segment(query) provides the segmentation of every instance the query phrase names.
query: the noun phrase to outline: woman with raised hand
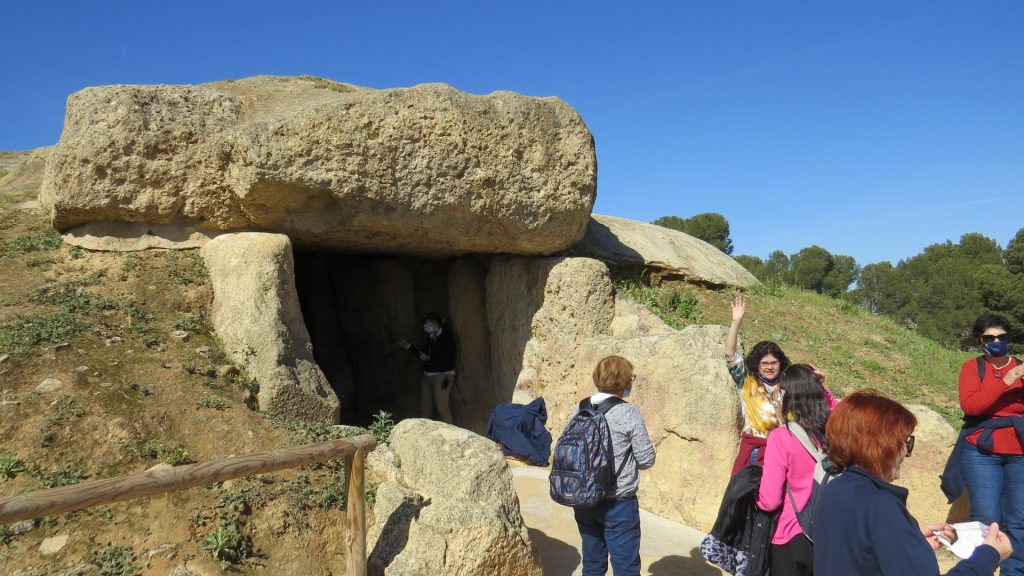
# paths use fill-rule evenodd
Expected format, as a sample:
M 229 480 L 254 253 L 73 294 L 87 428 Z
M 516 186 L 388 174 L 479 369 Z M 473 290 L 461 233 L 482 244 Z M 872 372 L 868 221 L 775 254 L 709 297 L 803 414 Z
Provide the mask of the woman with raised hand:
M 1024 569 L 1024 440 L 1017 431 L 1024 432 L 1024 366 L 1010 356 L 1009 338 L 1010 324 L 1005 317 L 987 314 L 978 318 L 974 324 L 972 334 L 984 353 L 982 357 L 970 359 L 963 364 L 959 378 L 959 399 L 965 418 L 960 457 L 960 472 L 970 497 L 970 519 L 984 523 L 999 522 L 1007 531 L 1015 551 L 1012 557 L 1001 564 L 1001 574 L 1021 574 Z
M 746 312 L 746 302 L 742 296 L 737 296 L 732 303 L 732 320 L 725 342 L 725 355 L 729 371 L 739 391 L 743 422 L 740 447 L 732 471 L 733 476 L 743 467 L 752 464 L 763 464 L 766 439 L 770 431 L 779 424 L 772 398 L 777 386 L 779 376 L 791 363 L 776 343 L 769 341 L 763 341 L 756 344 L 745 358 L 739 354 L 737 347 L 739 329 Z M 837 400 L 825 389 L 826 400 L 833 408 Z M 819 381 L 824 384 L 824 373 L 811 366 Z
M 811 542 L 803 532 L 796 512 L 804 509 L 810 497 L 815 466 L 827 450 L 826 425 L 830 410 L 824 395 L 824 389 L 811 367 L 806 365 L 791 365 L 782 373 L 778 383 L 781 402 L 778 417 L 782 423 L 768 434 L 763 474 L 756 503 L 759 509 L 769 512 L 782 508 L 772 539 L 769 557 L 771 576 L 813 575 L 814 550 Z
M 913 452 L 916 417 L 902 405 L 871 390 L 860 390 L 846 397 L 833 411 L 826 426 L 829 460 L 842 473 L 823 486 L 813 515 L 814 535 L 814 572 L 830 576 L 936 576 L 940 572 L 934 551 L 939 547 L 938 535 L 951 540 L 956 536 L 949 525 L 942 523 L 921 527 L 908 511 L 906 505 L 908 489 L 891 484 L 899 475 L 902 462 Z M 996 523 L 992 523 L 982 545 L 977 547 L 970 558 L 963 560 L 948 574 L 958 576 L 993 574 L 1000 560 L 1008 558 L 1012 551 L 1010 541 Z

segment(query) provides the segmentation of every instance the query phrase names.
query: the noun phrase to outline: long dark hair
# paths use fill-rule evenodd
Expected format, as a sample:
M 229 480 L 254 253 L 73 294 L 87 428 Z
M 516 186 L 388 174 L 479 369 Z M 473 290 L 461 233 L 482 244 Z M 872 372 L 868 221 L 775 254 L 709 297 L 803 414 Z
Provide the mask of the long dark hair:
M 828 450 L 828 445 L 825 430 L 830 412 L 824 393 L 824 388 L 810 366 L 800 364 L 789 366 L 781 375 L 779 384 L 784 393 L 782 403 L 783 422 L 796 421 L 823 450 Z
M 758 374 L 759 363 L 763 357 L 770 354 L 776 358 L 779 362 L 779 372 L 780 374 L 790 366 L 790 361 L 775 342 L 768 341 L 761 341 L 754 346 L 751 351 L 744 359 L 746 369 L 748 374 L 754 375 Z

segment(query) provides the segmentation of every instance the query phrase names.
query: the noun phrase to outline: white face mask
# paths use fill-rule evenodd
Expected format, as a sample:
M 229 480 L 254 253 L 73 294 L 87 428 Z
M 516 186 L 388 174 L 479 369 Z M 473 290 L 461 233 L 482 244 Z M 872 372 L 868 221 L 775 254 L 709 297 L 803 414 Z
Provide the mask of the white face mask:
M 433 328 L 431 324 L 429 323 L 424 323 L 423 326 L 424 331 L 428 333 L 429 334 L 433 333 Z

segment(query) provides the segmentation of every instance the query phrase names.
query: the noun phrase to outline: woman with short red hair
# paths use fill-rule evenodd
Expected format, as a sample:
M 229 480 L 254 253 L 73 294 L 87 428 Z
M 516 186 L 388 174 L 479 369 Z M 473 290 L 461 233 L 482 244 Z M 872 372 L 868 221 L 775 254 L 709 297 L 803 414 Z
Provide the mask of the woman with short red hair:
M 845 398 L 832 413 L 826 426 L 830 462 L 843 472 L 824 486 L 814 514 L 814 573 L 832 576 L 909 575 L 939 575 L 939 570 L 934 551 L 939 545 L 935 532 L 944 533 L 947 538 L 955 538 L 955 534 L 946 523 L 921 528 L 906 508 L 908 490 L 890 483 L 898 477 L 904 458 L 912 455 L 916 417 L 899 403 L 870 390 L 861 390 Z M 959 576 L 993 574 L 1000 560 L 1008 557 L 1012 551 L 1008 537 L 993 522 L 983 544 L 976 549 L 971 557 L 962 561 L 948 574 Z

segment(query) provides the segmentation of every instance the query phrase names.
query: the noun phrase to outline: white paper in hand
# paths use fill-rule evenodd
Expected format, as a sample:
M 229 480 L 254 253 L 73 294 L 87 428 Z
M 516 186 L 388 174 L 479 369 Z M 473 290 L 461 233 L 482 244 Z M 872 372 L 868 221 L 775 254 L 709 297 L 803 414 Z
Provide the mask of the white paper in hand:
M 962 559 L 968 559 L 973 553 L 974 549 L 983 543 L 986 534 L 988 530 L 988 526 L 976 521 L 952 524 L 951 527 L 956 531 L 957 537 L 957 541 L 946 548 Z

